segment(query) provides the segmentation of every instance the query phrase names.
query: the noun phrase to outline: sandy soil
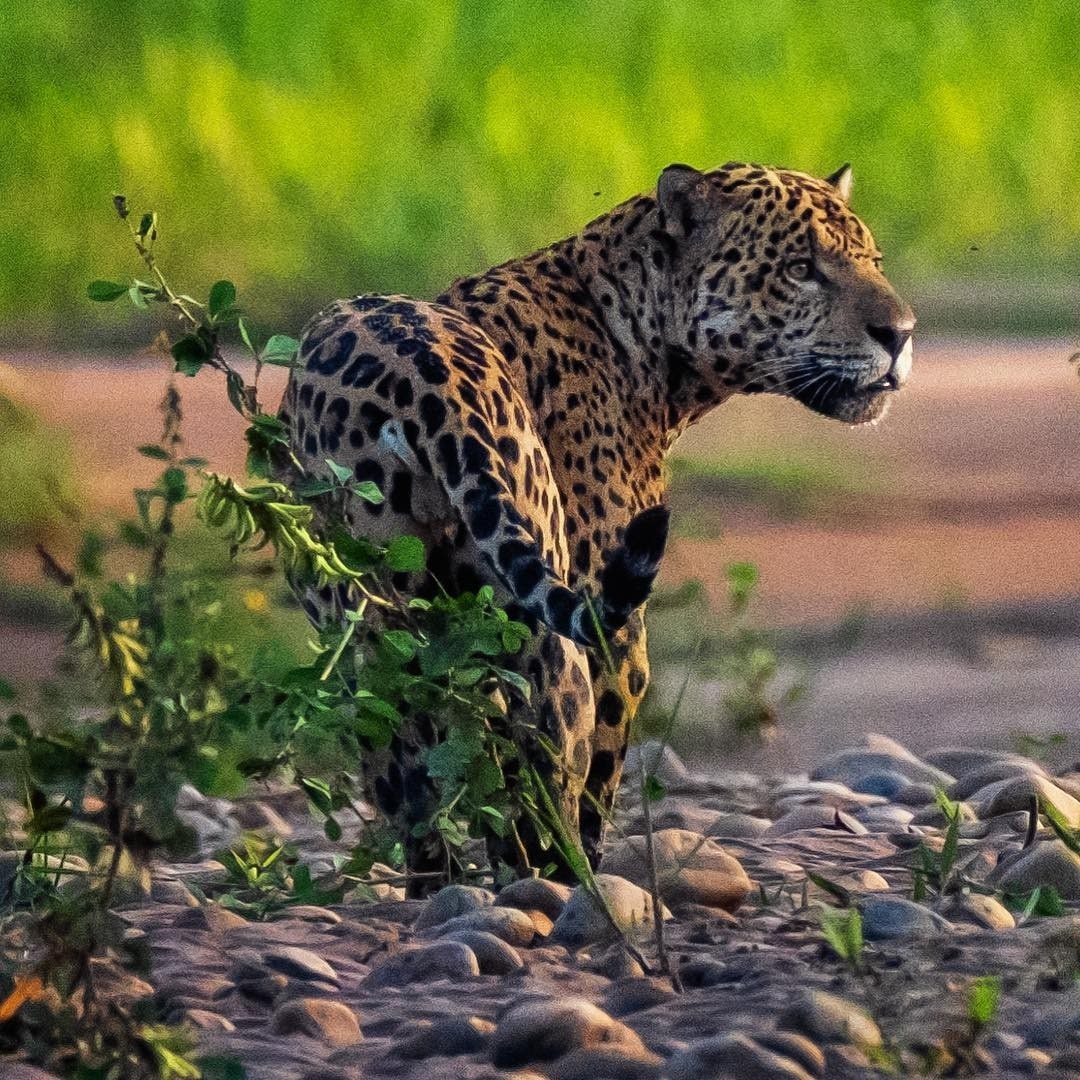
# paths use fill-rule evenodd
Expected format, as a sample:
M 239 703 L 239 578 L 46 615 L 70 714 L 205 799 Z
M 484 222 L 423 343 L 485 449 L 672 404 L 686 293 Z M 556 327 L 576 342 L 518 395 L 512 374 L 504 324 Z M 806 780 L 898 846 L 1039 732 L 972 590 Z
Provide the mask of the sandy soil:
M 734 400 L 686 435 L 676 452 L 715 460 L 726 452 L 780 447 L 796 459 L 851 460 L 882 482 L 870 505 L 832 507 L 827 517 L 783 522 L 743 503 L 707 507 L 719 540 L 675 538 L 662 576 L 667 584 L 699 576 L 719 603 L 723 595 L 723 566 L 732 559 L 751 559 L 763 570 L 759 618 L 770 626 L 827 625 L 862 605 L 879 614 L 878 631 L 856 651 L 815 660 L 812 697 L 803 709 L 786 720 L 778 743 L 766 751 L 743 747 L 724 755 L 737 763 L 796 766 L 868 729 L 888 731 L 920 749 L 978 729 L 997 745 L 1007 745 L 1014 731 L 1050 733 L 1080 731 L 1080 617 L 1000 632 L 985 614 L 989 606 L 1071 612 L 1068 599 L 1080 595 L 1080 463 L 1075 452 L 1080 386 L 1066 342 L 970 344 L 927 342 L 921 347 L 911 383 L 879 426 L 852 430 L 815 416 L 790 401 L 762 398 Z M 0 389 L 12 390 L 71 435 L 92 502 L 100 509 L 125 509 L 131 484 L 149 479 L 155 467 L 128 448 L 156 438 L 163 365 L 144 357 L 124 362 L 22 355 L 0 367 Z M 212 378 L 183 381 L 188 447 L 222 469 L 242 470 L 242 425 Z M 21 630 L 8 637 L 0 670 L 37 670 L 48 655 L 49 635 Z M 957 610 L 967 610 L 964 640 L 981 642 L 973 651 L 941 644 L 941 628 Z M 702 682 L 688 711 L 703 722 L 716 713 L 717 688 Z M 276 401 L 283 373 L 267 371 L 264 400 Z
M 794 402 L 769 398 L 735 399 L 684 436 L 675 453 L 715 460 L 728 451 L 783 451 L 798 460 L 850 461 L 883 489 L 866 515 L 849 506 L 839 520 L 776 521 L 740 504 L 709 509 L 722 541 L 676 538 L 663 573 L 666 583 L 697 575 L 718 596 L 722 591 L 722 566 L 731 559 L 753 559 L 763 570 L 762 616 L 774 624 L 793 624 L 842 615 L 862 601 L 890 611 L 937 606 L 944 597 L 964 597 L 976 603 L 1061 595 L 1080 592 L 1080 563 L 1070 557 L 1080 539 L 1080 457 L 1075 451 L 1080 389 L 1067 342 L 965 344 L 934 341 L 921 345 L 911 383 L 896 400 L 885 420 L 871 429 L 850 429 L 813 415 Z M 156 437 L 163 370 L 154 360 L 19 355 L 0 365 L 0 388 L 13 390 L 52 422 L 71 433 L 92 504 L 123 510 L 133 482 L 153 475 L 153 463 L 138 458 L 129 448 Z M 222 469 L 242 469 L 242 424 L 212 377 L 182 381 L 189 448 Z M 264 401 L 276 401 L 283 379 L 280 369 L 265 372 Z

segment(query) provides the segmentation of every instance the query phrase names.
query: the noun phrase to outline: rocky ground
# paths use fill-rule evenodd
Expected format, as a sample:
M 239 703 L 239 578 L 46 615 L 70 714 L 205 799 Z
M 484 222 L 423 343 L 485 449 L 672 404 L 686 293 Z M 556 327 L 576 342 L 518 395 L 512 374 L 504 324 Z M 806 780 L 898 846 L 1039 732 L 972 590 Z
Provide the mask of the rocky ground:
M 641 807 L 628 786 L 620 821 L 598 879 L 632 948 L 618 939 L 585 892 L 539 880 L 520 881 L 497 894 L 473 885 L 452 885 L 425 901 L 404 900 L 394 883 L 378 885 L 378 901 L 288 908 L 265 921 L 249 921 L 218 903 L 199 902 L 225 879 L 224 868 L 212 859 L 159 866 L 151 898 L 123 910 L 134 934 L 145 934 L 154 958 L 151 992 L 170 1020 L 193 1024 L 203 1047 L 241 1059 L 251 1080 L 354 1080 L 361 1077 L 661 1080 L 963 1075 L 1080 1077 L 1080 859 L 1042 821 L 1034 834 L 1029 810 L 1036 796 L 1080 829 L 1080 771 L 1051 775 L 1032 759 L 977 748 L 941 749 L 918 758 L 890 740 L 872 735 L 861 745 L 832 754 L 807 775 L 766 779 L 753 775 L 694 775 L 668 749 L 644 748 L 668 792 L 653 808 L 672 979 L 659 971 L 644 861 Z M 210 847 L 229 841 L 243 825 L 293 839 L 317 874 L 331 869 L 335 852 L 286 801 L 227 804 L 191 797 L 185 811 Z M 951 889 L 913 902 L 913 870 L 944 847 L 944 819 L 934 794 L 942 789 L 962 805 L 962 820 Z M 844 963 L 823 939 L 822 916 L 859 910 L 866 944 L 853 963 Z M 981 1028 L 970 1020 L 972 985 L 987 975 L 1000 979 L 1000 1005 Z M 1023 911 L 1034 889 L 1063 900 L 1055 916 Z M 31 1077 L 10 1064 L 4 1077 Z

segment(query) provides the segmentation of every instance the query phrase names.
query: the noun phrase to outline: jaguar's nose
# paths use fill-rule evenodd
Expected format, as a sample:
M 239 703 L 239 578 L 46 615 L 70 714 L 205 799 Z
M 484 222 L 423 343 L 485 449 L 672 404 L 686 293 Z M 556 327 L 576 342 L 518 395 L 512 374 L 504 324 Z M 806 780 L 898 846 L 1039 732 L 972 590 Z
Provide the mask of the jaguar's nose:
M 868 325 L 867 332 L 872 339 L 883 347 L 894 362 L 898 359 L 904 348 L 910 339 L 915 322 L 911 320 L 884 326 Z

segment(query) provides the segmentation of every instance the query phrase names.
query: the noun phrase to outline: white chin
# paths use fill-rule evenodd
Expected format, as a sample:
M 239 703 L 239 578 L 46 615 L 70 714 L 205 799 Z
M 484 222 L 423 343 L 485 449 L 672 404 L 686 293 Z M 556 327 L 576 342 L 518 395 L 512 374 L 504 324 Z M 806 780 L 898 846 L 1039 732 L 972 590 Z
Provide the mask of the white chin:
M 911 372 L 913 355 L 913 347 L 912 340 L 909 338 L 897 358 L 893 367 L 893 371 L 900 386 L 905 384 Z

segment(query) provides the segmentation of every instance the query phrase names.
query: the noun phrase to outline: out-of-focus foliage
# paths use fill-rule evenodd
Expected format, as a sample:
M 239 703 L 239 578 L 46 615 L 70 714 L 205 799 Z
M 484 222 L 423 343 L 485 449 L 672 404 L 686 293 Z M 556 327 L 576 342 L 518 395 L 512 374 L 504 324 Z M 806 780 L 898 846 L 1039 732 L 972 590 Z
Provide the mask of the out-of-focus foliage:
M 67 436 L 45 424 L 30 410 L 0 390 L 0 477 L 0 548 L 14 542 L 40 539 L 63 522 L 65 508 L 71 513 L 77 501 L 76 487 L 73 482 L 71 452 Z
M 0 321 L 64 337 L 64 316 L 84 302 L 78 285 L 103 268 L 98 253 L 113 250 L 118 268 L 126 257 L 99 208 L 115 189 L 152 204 L 171 224 L 170 262 L 189 276 L 207 278 L 220 250 L 228 250 L 242 291 L 257 283 L 260 310 L 294 323 L 332 296 L 365 289 L 433 294 L 447 281 L 567 234 L 626 196 L 649 187 L 662 166 L 677 159 L 704 166 L 742 157 L 822 172 L 855 161 L 857 209 L 871 221 L 886 251 L 892 276 L 905 285 L 1007 277 L 1075 282 L 1080 271 L 1080 79 L 1076 78 L 1075 9 L 1069 2 L 976 4 L 957 0 L 885 0 L 878 2 L 779 0 L 737 5 L 629 0 L 577 3 L 312 0 L 187 0 L 182 4 L 148 4 L 134 0 L 17 0 L 0 15 Z

